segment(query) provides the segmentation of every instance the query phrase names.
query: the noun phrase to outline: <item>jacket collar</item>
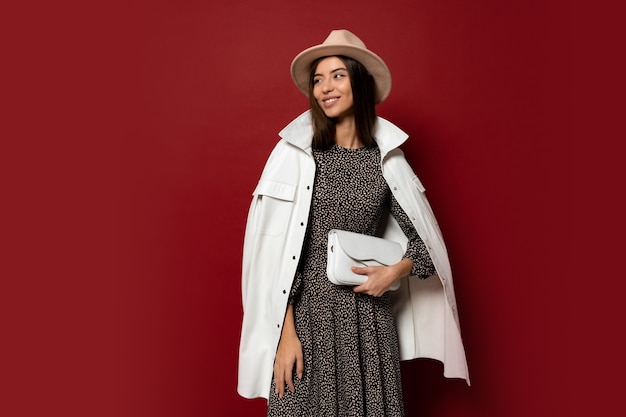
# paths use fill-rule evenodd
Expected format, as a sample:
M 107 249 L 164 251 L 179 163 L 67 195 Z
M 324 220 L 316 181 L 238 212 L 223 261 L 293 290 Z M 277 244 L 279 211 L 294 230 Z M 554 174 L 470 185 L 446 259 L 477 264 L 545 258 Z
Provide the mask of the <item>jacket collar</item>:
M 279 132 L 279 136 L 288 142 L 310 153 L 313 131 L 310 110 L 307 110 L 291 122 L 283 129 Z M 375 140 L 381 151 L 382 159 L 390 151 L 400 146 L 407 140 L 408 136 L 404 131 L 385 119 L 378 116 L 374 134 Z

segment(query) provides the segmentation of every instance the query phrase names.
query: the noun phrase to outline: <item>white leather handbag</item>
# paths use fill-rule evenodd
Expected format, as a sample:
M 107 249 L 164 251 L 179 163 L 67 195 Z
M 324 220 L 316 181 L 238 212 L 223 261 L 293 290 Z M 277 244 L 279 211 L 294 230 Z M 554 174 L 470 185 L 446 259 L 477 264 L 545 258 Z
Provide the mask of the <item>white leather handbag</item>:
M 401 245 L 397 242 L 363 234 L 334 229 L 329 232 L 328 237 L 327 276 L 332 283 L 339 285 L 359 285 L 367 281 L 367 276 L 352 273 L 351 266 L 388 266 L 399 262 L 403 259 L 404 253 Z M 400 285 L 400 281 L 396 281 L 389 290 L 397 290 Z

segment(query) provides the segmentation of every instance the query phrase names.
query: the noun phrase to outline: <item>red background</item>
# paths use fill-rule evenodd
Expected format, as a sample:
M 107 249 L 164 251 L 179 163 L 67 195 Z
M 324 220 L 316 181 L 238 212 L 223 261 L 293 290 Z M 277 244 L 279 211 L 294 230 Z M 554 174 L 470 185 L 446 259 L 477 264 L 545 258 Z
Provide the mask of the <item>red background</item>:
M 568 317 L 571 306 L 565 265 L 570 265 L 572 184 L 571 55 L 569 9 L 555 1 L 489 0 L 348 1 L 331 2 L 155 0 L 112 5 L 57 4 L 9 11 L 24 22 L 7 28 L 12 86 L 6 149 L 7 161 L 7 194 L 12 201 L 4 230 L 9 244 L 3 253 L 6 320 L 1 411 L 8 416 L 252 416 L 265 414 L 265 400 L 246 400 L 236 395 L 236 366 L 240 320 L 240 265 L 243 230 L 251 194 L 279 130 L 308 106 L 290 80 L 289 64 L 298 51 L 322 41 L 332 29 L 348 28 L 385 59 L 394 77 L 392 95 L 377 110 L 412 136 L 403 149 L 425 186 L 449 248 L 472 384 L 442 378 L 440 364 L 422 360 L 402 364 L 407 416 L 563 416 L 574 409 Z

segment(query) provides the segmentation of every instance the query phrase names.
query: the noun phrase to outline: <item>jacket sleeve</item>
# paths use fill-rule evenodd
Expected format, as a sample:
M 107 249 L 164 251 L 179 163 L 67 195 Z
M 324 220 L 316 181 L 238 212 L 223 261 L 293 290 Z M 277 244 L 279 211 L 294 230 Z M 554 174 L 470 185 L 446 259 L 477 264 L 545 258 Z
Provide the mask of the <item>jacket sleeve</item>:
M 244 236 L 244 240 L 242 262 L 242 303 L 244 310 L 246 306 L 247 292 L 250 275 L 250 270 L 254 241 L 254 230 L 256 230 L 256 215 L 255 217 L 258 196 L 254 195 L 249 209 L 245 231 Z
M 451 270 L 447 252 L 442 235 L 430 205 L 425 196 L 425 189 L 405 159 L 402 152 L 397 149 L 389 153 L 384 172 L 395 197 L 412 222 L 426 246 L 437 272 L 438 279 L 409 279 L 404 281 L 400 289 L 392 294 L 400 351 L 401 360 L 408 360 L 416 358 L 429 358 L 441 361 L 444 365 L 444 376 L 451 378 L 463 378 L 469 383 L 469 374 L 461 335 Z M 389 226 L 385 232 L 385 237 L 402 242 L 402 231 L 398 224 L 390 221 Z
M 266 162 L 259 180 L 252 194 L 252 200 L 249 208 L 244 236 L 242 263 L 242 303 L 245 311 L 248 288 L 250 277 L 251 265 L 253 261 L 254 247 L 256 240 L 256 232 L 258 229 L 258 210 L 260 206 L 260 201 L 261 197 L 258 192 L 264 178 L 265 174 L 270 168 L 281 148 L 284 144 L 281 139 L 276 145 L 271 152 Z

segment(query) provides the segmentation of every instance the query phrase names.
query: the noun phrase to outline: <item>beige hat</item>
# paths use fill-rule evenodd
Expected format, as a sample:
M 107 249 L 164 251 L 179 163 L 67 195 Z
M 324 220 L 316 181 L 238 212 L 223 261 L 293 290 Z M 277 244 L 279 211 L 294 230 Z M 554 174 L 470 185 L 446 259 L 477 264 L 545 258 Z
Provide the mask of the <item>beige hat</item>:
M 311 47 L 303 51 L 296 56 L 292 62 L 291 67 L 291 75 L 298 89 L 308 96 L 310 71 L 311 64 L 317 59 L 322 57 L 340 55 L 346 56 L 356 60 L 362 64 L 375 79 L 376 103 L 382 103 L 388 96 L 391 89 L 391 74 L 386 64 L 378 55 L 367 49 L 365 45 L 357 36 L 350 32 L 342 29 L 343 30 L 333 30 L 322 44 Z

